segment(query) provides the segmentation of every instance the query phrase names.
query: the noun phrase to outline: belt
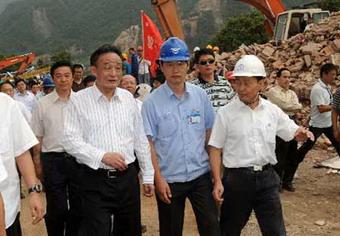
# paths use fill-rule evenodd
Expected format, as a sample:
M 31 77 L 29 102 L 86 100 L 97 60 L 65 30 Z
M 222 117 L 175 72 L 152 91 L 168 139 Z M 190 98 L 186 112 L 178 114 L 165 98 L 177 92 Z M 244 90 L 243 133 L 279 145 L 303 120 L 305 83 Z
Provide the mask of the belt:
M 226 166 L 226 169 L 231 170 L 245 170 L 255 172 L 260 172 L 271 168 L 272 166 L 271 164 L 267 164 L 263 166 L 257 165 L 256 165 L 249 167 L 245 167 L 231 168 L 227 168 Z
M 100 175 L 110 179 L 119 178 L 117 177 L 124 176 L 126 173 L 127 175 L 128 170 L 134 167 L 135 167 L 135 162 L 128 164 L 128 168 L 126 170 L 122 171 L 115 169 L 107 169 L 99 168 L 99 169 L 94 172 L 96 172 Z
M 59 156 L 70 157 L 74 157 L 66 152 L 42 152 L 43 155 L 50 156 Z

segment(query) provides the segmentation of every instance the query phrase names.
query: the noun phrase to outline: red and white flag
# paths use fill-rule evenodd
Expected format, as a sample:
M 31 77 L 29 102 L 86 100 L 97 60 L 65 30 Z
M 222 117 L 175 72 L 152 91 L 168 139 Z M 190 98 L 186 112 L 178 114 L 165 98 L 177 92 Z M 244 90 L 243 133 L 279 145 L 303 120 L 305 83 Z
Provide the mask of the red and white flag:
M 150 71 L 152 76 L 155 76 L 157 67 L 156 61 L 159 57 L 159 54 L 160 48 L 163 42 L 163 40 L 159 31 L 155 23 L 151 20 L 149 16 L 147 15 L 142 11 L 141 12 L 142 25 L 143 33 L 142 31 L 143 36 L 143 40 L 144 58 L 150 61 L 151 63 L 151 71 Z

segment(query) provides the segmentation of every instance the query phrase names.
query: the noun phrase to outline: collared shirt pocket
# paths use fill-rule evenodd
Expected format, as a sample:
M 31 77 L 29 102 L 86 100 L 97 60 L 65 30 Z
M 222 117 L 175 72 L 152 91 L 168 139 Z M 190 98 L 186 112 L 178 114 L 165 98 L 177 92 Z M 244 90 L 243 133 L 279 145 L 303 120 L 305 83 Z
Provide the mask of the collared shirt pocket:
M 176 118 L 172 113 L 168 112 L 160 117 L 158 127 L 158 135 L 157 133 L 158 138 L 163 139 L 168 138 L 174 135 L 176 132 L 179 124 L 177 124 L 176 119 Z

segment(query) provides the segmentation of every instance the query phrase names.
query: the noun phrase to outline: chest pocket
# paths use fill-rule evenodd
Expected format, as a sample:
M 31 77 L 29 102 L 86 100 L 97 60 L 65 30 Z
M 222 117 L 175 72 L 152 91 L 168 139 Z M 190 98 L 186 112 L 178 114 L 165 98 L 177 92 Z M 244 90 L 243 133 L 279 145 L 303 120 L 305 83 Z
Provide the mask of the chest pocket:
M 274 124 L 268 123 L 266 125 L 265 123 L 264 129 L 265 139 L 267 143 L 275 143 L 276 141 L 276 126 L 275 128 Z
M 161 139 L 167 138 L 173 136 L 176 132 L 178 128 L 178 124 L 179 125 L 176 118 L 173 114 L 169 113 L 165 113 L 167 114 L 163 114 L 159 119 L 158 130 L 158 137 Z

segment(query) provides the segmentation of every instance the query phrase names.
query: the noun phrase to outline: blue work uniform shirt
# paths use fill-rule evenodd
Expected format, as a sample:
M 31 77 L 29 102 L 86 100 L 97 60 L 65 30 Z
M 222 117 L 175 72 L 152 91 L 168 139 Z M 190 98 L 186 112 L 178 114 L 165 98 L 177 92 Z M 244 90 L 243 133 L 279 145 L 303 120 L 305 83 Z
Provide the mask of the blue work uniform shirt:
M 197 86 L 189 83 L 185 83 L 185 93 L 181 98 L 177 98 L 173 91 L 170 88 L 166 82 L 162 86 L 155 90 L 143 104 L 142 109 L 142 115 L 146 135 L 152 138 L 156 151 L 160 170 L 162 175 L 168 183 L 181 182 L 186 182 L 194 179 L 209 171 L 209 164 L 208 155 L 205 149 L 206 134 L 206 130 L 212 128 L 215 116 L 213 108 L 205 91 Z

